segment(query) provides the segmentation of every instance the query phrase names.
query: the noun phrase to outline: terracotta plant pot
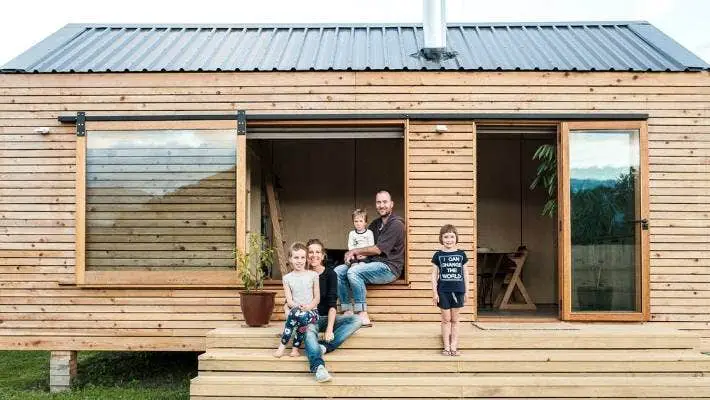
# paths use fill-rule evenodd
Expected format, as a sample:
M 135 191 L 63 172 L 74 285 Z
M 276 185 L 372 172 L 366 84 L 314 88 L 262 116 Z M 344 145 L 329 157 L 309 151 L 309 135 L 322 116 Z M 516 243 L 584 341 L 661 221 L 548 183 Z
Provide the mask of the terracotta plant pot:
M 240 305 L 243 316 L 247 325 L 254 327 L 266 325 L 269 323 L 275 304 L 275 292 L 259 291 L 250 291 L 252 292 L 240 291 Z

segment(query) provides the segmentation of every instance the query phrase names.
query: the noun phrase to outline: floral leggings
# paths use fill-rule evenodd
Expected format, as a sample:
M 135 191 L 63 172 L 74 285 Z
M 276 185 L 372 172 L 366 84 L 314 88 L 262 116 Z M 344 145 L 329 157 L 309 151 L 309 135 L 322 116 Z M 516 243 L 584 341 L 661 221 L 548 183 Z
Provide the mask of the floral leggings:
M 302 343 L 309 324 L 317 323 L 319 316 L 317 310 L 304 311 L 297 307 L 292 309 L 288 314 L 283 333 L 281 337 L 281 343 L 286 345 L 293 334 L 295 333 L 293 344 L 294 347 L 300 347 L 301 343 Z

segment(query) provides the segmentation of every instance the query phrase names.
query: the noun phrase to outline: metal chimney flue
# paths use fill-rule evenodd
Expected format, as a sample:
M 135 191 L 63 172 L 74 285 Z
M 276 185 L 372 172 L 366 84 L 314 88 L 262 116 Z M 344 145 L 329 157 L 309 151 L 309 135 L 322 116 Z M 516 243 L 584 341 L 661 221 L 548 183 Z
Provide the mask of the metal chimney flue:
M 423 22 L 425 49 L 432 49 L 445 50 L 446 46 L 446 15 L 445 0 L 424 0 L 423 3 L 424 8 L 423 13 Z
M 451 51 L 447 51 L 446 34 L 447 34 L 446 19 L 446 0 L 423 0 L 423 18 L 424 46 L 417 55 L 429 61 L 438 62 L 455 57 L 456 53 Z

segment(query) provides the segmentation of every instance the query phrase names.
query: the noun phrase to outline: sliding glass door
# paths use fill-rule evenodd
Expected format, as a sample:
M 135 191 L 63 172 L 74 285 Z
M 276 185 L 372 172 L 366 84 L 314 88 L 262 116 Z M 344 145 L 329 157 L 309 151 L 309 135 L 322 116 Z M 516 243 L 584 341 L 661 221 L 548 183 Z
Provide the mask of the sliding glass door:
M 646 150 L 646 122 L 628 122 L 578 122 L 562 123 L 560 140 L 561 204 L 560 211 L 563 249 L 563 320 L 648 320 L 648 232 Z

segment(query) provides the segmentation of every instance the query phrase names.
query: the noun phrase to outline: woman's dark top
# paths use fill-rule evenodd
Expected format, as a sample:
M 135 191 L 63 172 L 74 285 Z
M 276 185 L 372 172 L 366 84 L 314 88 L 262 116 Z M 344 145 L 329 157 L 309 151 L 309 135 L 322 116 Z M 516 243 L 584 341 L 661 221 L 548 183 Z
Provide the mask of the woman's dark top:
M 317 307 L 319 316 L 327 316 L 330 307 L 336 308 L 338 296 L 337 295 L 337 275 L 333 269 L 326 267 L 324 271 L 319 275 L 320 297 L 320 301 Z

